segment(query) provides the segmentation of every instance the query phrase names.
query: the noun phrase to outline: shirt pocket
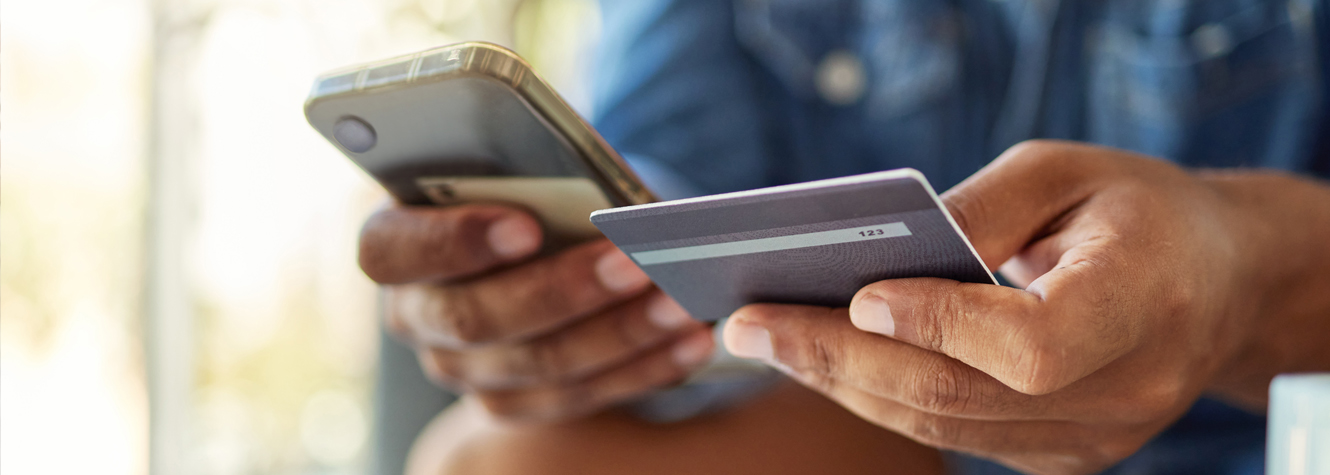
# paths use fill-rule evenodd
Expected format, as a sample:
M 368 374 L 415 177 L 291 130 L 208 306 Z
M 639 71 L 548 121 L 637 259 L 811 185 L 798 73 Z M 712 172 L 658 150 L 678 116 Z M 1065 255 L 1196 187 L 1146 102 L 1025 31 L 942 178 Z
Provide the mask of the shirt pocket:
M 1110 1 L 1102 21 L 1087 43 L 1088 65 L 1088 138 L 1098 143 L 1133 150 L 1190 165 L 1226 166 L 1251 165 L 1265 161 L 1284 142 L 1277 127 L 1310 112 L 1317 101 L 1315 43 L 1310 6 L 1300 1 L 1282 2 L 1255 0 Z
M 736 34 L 741 44 L 796 97 L 806 100 L 824 99 L 839 106 L 862 105 L 872 118 L 887 118 L 918 110 L 944 97 L 957 86 L 961 66 L 960 35 L 956 11 L 947 3 L 930 0 L 737 0 L 736 5 Z M 858 88 L 853 101 L 845 102 L 826 97 L 827 87 L 818 81 L 837 72 L 858 76 L 849 82 Z M 854 66 L 832 71 L 848 62 Z

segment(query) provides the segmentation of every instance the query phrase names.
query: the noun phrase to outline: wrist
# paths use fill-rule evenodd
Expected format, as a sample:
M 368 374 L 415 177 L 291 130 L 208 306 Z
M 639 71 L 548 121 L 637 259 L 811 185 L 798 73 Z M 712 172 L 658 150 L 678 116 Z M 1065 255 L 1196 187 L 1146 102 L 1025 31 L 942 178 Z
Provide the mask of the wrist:
M 1209 389 L 1216 396 L 1253 410 L 1264 410 L 1270 380 L 1279 373 L 1330 370 L 1330 347 L 1324 338 L 1330 331 L 1330 247 L 1330 189 L 1325 184 L 1281 173 L 1247 170 L 1243 171 L 1200 171 L 1197 178 L 1216 192 L 1236 248 L 1232 280 L 1234 284 L 1221 311 L 1228 312 L 1240 336 L 1238 345 Z

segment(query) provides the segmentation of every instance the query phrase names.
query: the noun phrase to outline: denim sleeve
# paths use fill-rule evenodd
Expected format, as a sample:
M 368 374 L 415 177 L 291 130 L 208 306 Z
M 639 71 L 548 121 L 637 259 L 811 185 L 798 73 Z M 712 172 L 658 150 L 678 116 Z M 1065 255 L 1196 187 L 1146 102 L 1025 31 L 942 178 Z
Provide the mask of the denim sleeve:
M 738 43 L 734 33 L 734 3 L 718 0 L 608 0 L 601 2 L 604 25 L 593 94 L 596 112 L 593 122 L 610 144 L 638 165 L 649 184 L 667 174 L 666 182 L 687 181 L 694 193 L 714 193 L 766 186 L 774 158 L 771 138 L 779 136 L 772 102 L 766 95 L 781 93 Z

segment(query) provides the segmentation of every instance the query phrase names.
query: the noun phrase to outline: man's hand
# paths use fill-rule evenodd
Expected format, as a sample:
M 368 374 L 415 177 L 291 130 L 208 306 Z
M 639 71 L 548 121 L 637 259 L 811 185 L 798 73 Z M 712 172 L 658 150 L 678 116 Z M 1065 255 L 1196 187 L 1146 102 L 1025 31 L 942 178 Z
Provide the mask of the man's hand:
M 604 239 L 580 245 L 553 256 L 533 258 L 543 242 L 539 224 L 525 213 L 501 206 L 468 205 L 449 207 L 389 207 L 374 214 L 363 227 L 360 245 L 360 265 L 369 277 L 384 285 L 388 328 L 415 347 L 426 373 L 439 383 L 475 393 L 492 413 L 509 420 L 555 420 L 586 414 L 609 405 L 679 381 L 709 358 L 714 346 L 708 328 L 651 285 L 649 279 L 629 259 Z
M 883 281 L 861 289 L 848 309 L 756 304 L 737 311 L 724 331 L 727 346 L 736 354 L 763 359 L 867 419 L 929 445 L 981 455 L 1027 472 L 1088 474 L 1127 457 L 1181 415 L 1205 391 L 1259 410 L 1270 376 L 1286 370 L 1328 369 L 1330 262 L 1330 196 L 1325 187 L 1289 177 L 1255 173 L 1252 179 L 1192 174 L 1170 164 L 1111 149 L 1059 142 L 1033 142 L 1017 146 L 942 198 L 985 262 L 994 266 L 1021 289 L 926 278 Z M 1261 199 L 1257 189 L 1293 195 L 1282 199 Z

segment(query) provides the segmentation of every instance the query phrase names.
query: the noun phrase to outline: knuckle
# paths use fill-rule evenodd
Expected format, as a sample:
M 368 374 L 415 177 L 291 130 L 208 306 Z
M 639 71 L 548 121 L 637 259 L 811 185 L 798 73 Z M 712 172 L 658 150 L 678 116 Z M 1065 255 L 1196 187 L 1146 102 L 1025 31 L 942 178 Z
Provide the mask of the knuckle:
M 484 318 L 473 312 L 450 312 L 441 319 L 444 324 L 445 333 L 463 344 L 481 344 L 491 340 L 489 326 L 484 322 Z
M 805 370 L 821 375 L 832 375 L 839 369 L 838 353 L 832 349 L 839 347 L 838 343 L 824 336 L 808 340 L 806 351 L 800 353 L 806 355 L 803 364 Z
M 1060 389 L 1064 385 L 1065 349 L 1055 345 L 1051 345 L 1041 340 L 1031 339 L 1018 354 L 1009 383 L 1012 388 L 1027 395 L 1044 395 Z
M 379 211 L 367 219 L 361 230 L 358 248 L 360 266 L 366 275 L 377 282 L 391 282 L 397 280 L 422 278 L 427 275 L 441 275 L 447 277 L 478 270 L 490 265 L 492 260 L 483 246 L 483 235 L 489 214 L 466 207 L 422 210 L 418 209 L 394 208 Z
M 973 386 L 969 376 L 956 365 L 943 362 L 929 366 L 918 380 L 913 389 L 912 399 L 917 407 L 926 412 L 934 414 L 957 414 L 962 412 L 971 404 Z
M 1006 151 L 1001 158 L 1005 160 L 1027 162 L 1034 164 L 1046 163 L 1051 160 L 1055 160 L 1063 155 L 1057 152 L 1062 147 L 1063 143 L 1055 140 L 1039 139 L 1029 139 L 1015 144 Z
M 569 378 L 572 368 L 567 358 L 564 349 L 564 339 L 560 336 L 553 336 L 535 343 L 522 346 L 522 357 L 519 358 L 523 374 L 543 380 L 560 381 Z
M 423 315 L 427 321 L 433 322 L 434 329 L 441 333 L 445 337 L 466 345 L 486 343 L 493 340 L 495 329 L 483 311 L 482 306 L 473 294 L 453 289 L 446 289 L 441 299 L 437 309 L 429 315 Z
M 690 375 L 690 370 L 676 364 L 667 352 L 657 352 L 646 357 L 643 362 L 634 366 L 630 377 L 621 372 L 616 377 L 609 378 L 612 382 L 601 381 L 595 384 L 594 394 L 599 404 L 607 403 L 621 400 L 657 389 L 672 386 L 682 381 Z
M 1015 146 L 1037 151 L 1047 151 L 1058 147 L 1065 142 L 1051 139 L 1036 138 L 1023 140 Z
M 603 405 L 602 401 L 604 396 L 596 393 L 585 384 L 570 384 L 552 391 L 550 396 L 538 411 L 542 414 L 541 418 L 549 420 L 565 418 L 580 415 Z
M 589 263 L 579 255 L 566 254 L 559 256 L 559 260 L 550 265 L 533 266 L 526 270 L 526 296 L 520 299 L 529 302 L 538 302 L 544 311 L 551 313 L 565 314 L 593 307 L 601 301 L 604 292 L 593 276 Z
M 470 208 L 456 207 L 450 209 L 446 208 L 430 215 L 428 219 L 420 219 L 418 232 L 423 237 L 422 241 L 438 246 L 436 253 L 446 256 L 476 257 L 482 234 L 490 219 L 483 213 L 479 213 Z
M 422 350 L 420 357 L 422 369 L 427 378 L 438 385 L 448 387 L 455 387 L 464 377 L 460 368 L 452 359 L 445 355 L 435 351 L 426 350 Z
M 648 324 L 644 324 L 642 319 L 630 312 L 622 312 L 624 313 L 613 318 L 609 324 L 612 336 L 623 348 L 637 348 L 664 335 Z
M 940 352 L 947 353 L 949 341 L 947 337 L 954 328 L 959 320 L 966 318 L 968 306 L 960 292 L 944 292 L 937 298 L 929 299 L 933 308 L 927 309 L 927 314 L 916 319 L 919 336 L 930 349 Z
M 645 382 L 645 388 L 655 388 L 673 385 L 685 379 L 690 373 L 688 369 L 680 366 L 668 357 L 655 357 L 641 380 Z
M 444 277 L 451 277 L 481 270 L 493 264 L 493 259 L 487 247 L 483 245 L 483 234 L 488 220 L 484 215 L 467 208 L 460 208 L 437 210 L 426 218 L 414 220 L 412 234 L 415 238 L 408 242 L 417 249 L 403 249 L 404 253 L 417 257 L 416 261 L 428 263 L 437 268 Z
M 997 161 L 1028 170 L 1052 173 L 1071 173 L 1074 177 L 1087 178 L 1091 174 L 1103 173 L 1113 171 L 1112 160 L 1106 161 L 1098 158 L 1104 154 L 1094 152 L 1097 147 L 1059 140 L 1035 139 L 1021 142 L 1008 149 Z
M 539 369 L 542 359 L 539 354 L 542 350 L 540 345 L 516 345 L 502 350 L 499 368 L 505 379 L 511 382 L 525 381 L 543 376 L 544 372 Z

